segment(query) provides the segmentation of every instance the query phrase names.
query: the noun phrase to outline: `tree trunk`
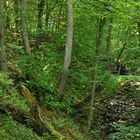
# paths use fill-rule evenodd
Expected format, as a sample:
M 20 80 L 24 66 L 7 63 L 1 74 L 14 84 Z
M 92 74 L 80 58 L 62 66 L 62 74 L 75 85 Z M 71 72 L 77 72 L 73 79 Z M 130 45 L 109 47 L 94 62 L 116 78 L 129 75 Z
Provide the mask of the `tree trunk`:
M 61 3 L 60 7 L 59 14 L 57 18 L 56 24 L 55 31 L 59 31 L 61 18 L 62 14 L 63 5 Z
M 6 1 L 4 1 L 4 6 L 5 10 L 7 13 L 5 16 L 5 30 L 10 30 L 10 18 L 8 10 L 8 6 Z
M 109 26 L 107 38 L 106 50 L 107 62 L 107 68 L 110 69 L 110 53 L 111 41 L 111 37 L 112 31 L 113 25 L 112 27 L 113 20 L 111 17 L 110 19 L 109 23 L 110 21 Z
M 43 15 L 44 3 L 46 1 L 42 0 L 39 0 L 38 9 L 38 27 L 39 31 L 42 31 L 42 27 L 43 29 L 42 24 L 42 19 Z
M 98 67 L 99 59 L 98 60 L 99 54 L 99 50 L 101 46 L 101 44 L 103 33 L 103 28 L 105 24 L 105 18 L 103 17 L 104 18 L 100 18 L 99 21 L 99 27 L 97 40 L 96 44 L 95 57 L 94 70 L 93 79 L 93 83 L 91 95 L 90 106 L 89 110 L 89 114 L 87 122 L 87 133 L 90 129 L 92 124 L 93 117 L 94 105 L 93 107 L 94 103 L 95 91 L 97 84 L 96 85 Z
M 4 10 L 5 12 L 4 7 L 4 1 L 2 0 L 0 2 L 0 69 L 1 71 L 5 71 L 7 69 L 6 58 L 6 46 L 4 44 L 4 37 L 5 23 L 5 17 Z
M 118 55 L 117 59 L 116 63 L 117 62 L 118 65 L 120 62 L 121 57 L 125 49 L 127 44 L 127 40 L 130 28 L 128 26 L 128 29 L 127 29 L 124 41 L 123 46 L 120 51 Z
M 66 44 L 65 51 L 64 62 L 64 66 L 61 78 L 59 85 L 58 90 L 57 90 L 59 93 L 63 91 L 65 87 L 68 76 L 68 72 L 71 61 L 72 50 L 73 36 L 73 9 L 72 0 L 67 0 L 67 33 Z
M 137 23 L 138 31 L 139 37 L 138 35 L 139 46 L 140 48 L 140 22 Z
M 20 19 L 20 15 L 19 17 L 20 11 L 20 7 L 19 9 L 20 3 L 20 1 L 18 0 L 14 0 L 14 6 L 15 16 L 15 20 L 14 18 L 15 22 L 15 28 L 17 33 L 19 34 L 20 32 L 20 21 L 21 23 Z
M 65 137 L 66 136 L 64 136 L 53 128 L 53 126 L 48 122 L 47 121 L 43 122 L 42 121 L 42 120 L 34 118 L 32 115 L 32 114 L 29 113 L 20 108 L 7 103 L 7 104 L 2 101 L 0 103 L 0 113 L 10 114 L 14 120 L 15 120 L 25 125 L 26 125 L 26 127 L 32 128 L 38 135 L 42 136 L 43 134 L 48 132 L 50 134 L 55 136 L 59 139 L 65 139 Z M 67 137 L 66 139 L 69 140 Z
M 49 4 L 49 0 L 46 0 L 46 11 L 45 24 L 47 33 L 46 34 L 46 38 L 48 34 L 48 31 L 51 31 L 52 28 L 49 29 L 49 20 L 51 12 L 53 11 L 58 3 L 59 0 L 55 0 L 54 4 L 50 3 Z
M 43 29 L 42 20 L 44 7 L 45 1 L 43 0 L 39 0 L 38 7 L 38 17 L 37 30 L 38 32 L 37 37 L 37 41 L 36 48 L 38 51 L 39 47 L 41 40 L 43 33 L 42 35 Z
M 22 10 L 22 16 L 21 20 L 22 28 L 22 33 L 24 46 L 25 54 L 29 55 L 30 53 L 31 55 L 31 49 L 30 49 L 28 36 L 27 27 L 26 15 L 27 5 L 27 0 L 22 0 L 21 8 Z
M 140 20 L 139 22 L 138 20 L 137 25 L 138 37 L 138 42 L 139 44 L 138 44 L 140 48 Z M 137 10 L 139 13 L 140 9 L 140 5 L 137 6 Z
M 48 23 L 50 14 L 50 10 L 49 7 L 50 9 L 48 0 L 46 0 L 46 11 L 45 24 L 47 32 L 48 32 Z
M 29 104 L 30 112 L 28 112 L 18 107 L 17 107 L 10 103 L 6 103 L 4 99 L 2 98 L 0 98 L 0 113 L 10 114 L 13 118 L 14 119 L 19 122 L 27 126 L 28 127 L 33 129 L 37 134 L 42 136 L 44 133 L 48 132 L 49 134 L 54 136 L 60 140 L 70 140 L 70 138 L 61 134 L 59 131 L 55 130 L 55 129 L 50 122 L 48 117 L 49 115 L 47 114 L 48 112 L 39 106 L 37 101 L 30 91 L 24 86 L 22 86 L 22 94 L 27 102 L 28 106 Z

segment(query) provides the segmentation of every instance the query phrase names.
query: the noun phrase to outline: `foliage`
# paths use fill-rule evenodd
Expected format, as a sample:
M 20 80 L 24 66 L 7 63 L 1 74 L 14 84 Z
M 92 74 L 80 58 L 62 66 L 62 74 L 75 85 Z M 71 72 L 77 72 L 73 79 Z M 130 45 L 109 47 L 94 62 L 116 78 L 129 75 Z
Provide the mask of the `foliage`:
M 101 96 L 102 99 L 107 98 L 108 98 L 114 95 L 118 89 L 120 84 L 118 81 L 118 79 L 119 77 L 115 75 L 113 75 L 109 73 L 105 76 L 104 80 L 105 79 L 103 82 L 104 88 L 102 92 L 102 96 L 101 94 L 102 98 Z
M 27 139 L 25 140 L 33 140 L 31 139 L 38 140 L 44 140 L 38 136 L 36 136 L 38 135 L 31 130 L 32 129 L 27 129 L 26 126 L 20 124 L 14 121 L 11 116 L 0 115 L 0 139 L 7 140 L 12 140 L 16 139 L 21 140 Z
M 9 86 L 13 84 L 12 78 L 11 80 L 9 77 L 9 73 L 0 73 L 0 79 L 1 91 L 3 86 L 4 88 L 3 89 L 8 87 Z
M 117 122 L 119 123 L 114 123 L 113 126 L 114 128 L 117 132 L 110 134 L 110 135 L 109 139 L 112 140 L 121 140 L 119 139 L 126 140 L 131 140 L 133 139 L 138 140 L 140 137 L 140 125 L 132 126 L 131 125 L 127 126 L 128 125 L 124 122 Z
M 40 105 L 49 110 L 58 112 L 57 116 L 55 120 L 50 120 L 55 127 L 59 130 L 64 127 L 71 129 L 75 139 L 85 140 L 88 139 L 102 139 L 103 133 L 107 133 L 99 129 L 104 127 L 103 120 L 101 120 L 101 113 L 107 114 L 108 112 L 101 112 L 95 108 L 95 112 L 93 112 L 93 127 L 91 127 L 91 134 L 89 134 L 85 137 L 80 132 L 82 128 L 87 128 L 83 122 L 87 123 L 87 119 L 89 114 L 89 105 L 91 97 L 91 93 L 94 91 L 93 86 L 94 81 L 96 85 L 95 90 L 94 107 L 99 106 L 100 108 L 99 102 L 104 100 L 108 102 L 110 98 L 115 99 L 116 93 L 125 83 L 133 81 L 135 83 L 139 81 L 140 71 L 140 48 L 140 16 L 139 12 L 140 8 L 140 4 L 139 0 L 129 0 L 125 1 L 119 0 L 115 1 L 109 0 L 79 0 L 81 1 L 74 0 L 72 1 L 74 14 L 74 32 L 72 54 L 71 63 L 69 68 L 64 69 L 63 66 L 65 55 L 65 51 L 66 45 L 65 41 L 67 36 L 66 31 L 67 24 L 66 7 L 67 2 L 59 0 L 27 0 L 27 7 L 26 13 L 23 14 L 21 3 L 17 0 L 11 1 L 7 0 L 6 2 L 3 0 L 4 3 L 5 28 L 3 30 L 0 23 L 0 36 L 2 31 L 5 30 L 4 42 L 1 41 L 2 37 L 0 37 L 0 48 L 2 48 L 2 43 L 7 50 L 0 49 L 1 54 L 7 54 L 7 58 L 6 62 L 8 67 L 8 72 L 0 72 L 0 97 L 4 102 L 18 106 L 29 112 L 29 108 L 26 102 L 21 95 L 21 84 L 25 85 L 37 99 Z M 11 134 L 11 139 L 57 139 L 47 133 L 41 138 L 36 135 L 33 131 L 13 121 L 13 120 L 10 116 L 6 117 L 0 114 L 0 136 L 4 139 L 9 139 Z M 112 125 L 117 132 L 110 135 L 110 139 L 122 140 L 128 139 L 129 140 L 139 137 L 139 126 L 134 126 L 121 122 Z M 62 93 L 58 93 L 57 89 L 60 82 L 61 75 L 64 70 L 68 75 L 67 83 L 64 90 Z M 139 95 L 140 87 L 137 87 L 137 90 L 133 89 L 131 91 L 127 90 L 127 96 L 122 94 L 121 98 L 129 100 L 133 96 L 135 100 Z M 23 17 L 26 17 L 25 25 L 25 30 L 27 30 L 27 34 L 25 41 L 22 26 Z M 15 71 L 10 69 L 9 64 L 19 68 L 21 72 L 20 76 Z M 28 43 L 29 42 L 31 52 L 30 56 L 25 54 L 25 48 Z M 105 24 L 101 33 L 99 21 L 104 18 L 105 20 Z M 95 59 L 97 54 L 97 50 L 99 51 L 97 72 L 95 70 Z M 128 116 L 133 120 L 137 118 L 133 118 L 133 111 L 138 112 L 138 110 L 130 110 Z M 112 24 L 112 31 L 109 29 Z M 98 37 L 102 36 L 101 41 Z M 94 80 L 95 73 L 97 74 Z M 2 62 L 0 62 L 0 69 Z M 63 112 L 65 115 L 61 116 Z M 110 44 L 109 48 L 106 47 Z M 134 85 L 128 85 L 132 87 Z M 73 115 L 74 112 L 78 112 Z M 110 22 L 112 18 L 112 23 Z
M 10 73 L 1 73 L 0 76 L 1 74 L 0 78 L 0 82 L 1 86 L 0 87 L 0 97 L 7 103 L 12 103 L 17 106 L 22 106 L 20 107 L 26 110 L 29 110 L 29 108 L 28 108 L 26 103 L 24 99 L 23 100 L 23 96 L 22 98 L 14 87 L 12 87 L 13 85 L 13 81 L 15 81 L 10 78 Z

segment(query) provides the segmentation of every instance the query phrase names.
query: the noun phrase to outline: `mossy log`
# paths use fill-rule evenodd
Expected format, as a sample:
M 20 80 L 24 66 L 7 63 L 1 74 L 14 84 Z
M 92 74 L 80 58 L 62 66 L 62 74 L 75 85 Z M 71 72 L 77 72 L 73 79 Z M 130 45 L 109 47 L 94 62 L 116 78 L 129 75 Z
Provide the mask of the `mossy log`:
M 36 99 L 35 98 L 28 89 L 24 86 L 22 86 L 22 93 L 30 108 L 30 112 L 28 112 L 24 110 L 19 107 L 15 106 L 12 104 L 7 103 L 2 99 L 0 99 L 0 113 L 5 113 L 10 114 L 13 118 L 15 120 L 27 126 L 28 127 L 33 129 L 37 134 L 41 136 L 44 133 L 48 133 L 53 136 L 54 136 L 59 140 L 70 140 L 70 138 L 61 134 L 60 132 L 56 131 L 54 127 L 51 124 L 49 120 L 51 120 L 46 116 L 49 114 L 43 115 L 45 114 L 41 112 L 47 112 L 41 108 L 38 104 Z
M 43 128 L 39 122 L 32 117 L 30 113 L 27 112 L 20 108 L 8 103 L 6 103 L 0 100 L 0 111 L 1 113 L 5 113 L 10 114 L 13 118 L 15 120 L 27 126 L 27 127 L 32 128 L 38 135 L 42 135 L 45 131 L 46 132 L 45 128 Z
M 30 108 L 30 112 L 34 119 L 38 121 L 45 130 L 49 132 L 53 135 L 57 137 L 57 138 L 61 140 L 62 138 L 62 140 L 65 139 L 69 139 L 65 137 L 62 135 L 62 134 L 55 130 L 48 120 L 47 121 L 47 113 L 46 115 L 43 113 L 41 113 L 46 111 L 44 110 L 38 105 L 37 101 L 30 91 L 24 86 L 22 84 L 22 93 L 28 104 Z M 45 117 L 46 119 L 44 119 Z

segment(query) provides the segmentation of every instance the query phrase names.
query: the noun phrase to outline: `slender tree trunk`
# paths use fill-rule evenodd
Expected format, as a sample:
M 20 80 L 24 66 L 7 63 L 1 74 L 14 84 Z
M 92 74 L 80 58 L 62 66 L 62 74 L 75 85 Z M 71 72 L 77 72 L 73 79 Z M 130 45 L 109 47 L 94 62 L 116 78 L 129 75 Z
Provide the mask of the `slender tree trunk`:
M 48 0 L 46 0 L 46 11 L 45 24 L 47 32 L 48 32 L 48 25 L 50 13 L 50 9 Z
M 66 44 L 65 51 L 64 62 L 64 66 L 62 74 L 58 88 L 58 92 L 60 93 L 64 90 L 68 76 L 68 72 L 71 61 L 72 50 L 73 36 L 73 9 L 72 0 L 67 0 L 67 33 Z
M 25 54 L 29 55 L 30 53 L 31 55 L 31 49 L 30 49 L 28 36 L 27 27 L 26 15 L 27 5 L 27 0 L 22 0 L 21 8 L 22 10 L 22 19 L 21 17 L 22 30 L 23 42 L 24 44 Z
M 120 62 L 121 57 L 125 49 L 126 48 L 128 35 L 130 29 L 129 26 L 126 32 L 125 39 L 123 45 L 123 46 L 120 51 L 118 55 L 117 59 L 116 63 L 117 62 L 118 65 Z
M 101 43 L 103 35 L 103 30 L 105 23 L 105 18 L 103 17 L 104 18 L 100 18 L 99 21 L 99 27 L 97 40 L 96 44 L 95 57 L 94 70 L 93 79 L 93 83 L 91 97 L 90 103 L 89 114 L 87 122 L 87 133 L 90 129 L 92 124 L 93 117 L 94 105 L 94 101 L 96 86 L 97 74 L 98 68 L 99 58 L 98 60 L 99 54 L 99 50 L 101 46 Z
M 138 41 L 139 44 L 138 44 L 140 48 L 140 20 L 139 22 L 138 20 L 137 25 L 138 36 L 138 40 L 139 42 Z M 140 12 L 140 5 L 137 6 L 137 11 Z
M 38 33 L 37 40 L 36 48 L 38 51 L 40 43 L 43 33 L 42 35 L 43 30 L 43 26 L 42 21 L 43 13 L 45 1 L 43 0 L 39 0 L 38 7 L 38 20 L 37 29 Z
M 53 20 L 52 23 L 51 30 L 52 35 L 53 34 L 55 30 L 56 20 Z
M 0 0 L 0 70 L 3 71 L 7 70 L 6 57 L 6 46 L 4 44 L 4 37 L 5 23 L 5 15 L 4 10 L 5 12 L 4 5 L 4 1 L 2 0 Z
M 62 10 L 63 6 L 61 3 L 60 8 L 59 15 L 58 15 L 56 23 L 55 31 L 59 31 L 61 18 L 62 14 Z
M 20 11 L 19 7 L 20 5 L 20 1 L 18 0 L 14 0 L 14 4 L 15 18 L 15 25 L 16 31 L 19 35 L 20 31 L 20 17 L 19 19 L 20 15 L 19 17 Z
M 110 19 L 109 23 L 110 21 L 109 26 L 107 38 L 106 50 L 107 62 L 107 66 L 110 70 L 110 53 L 111 41 L 112 27 L 113 29 L 112 23 L 113 25 L 113 20 L 111 17 Z
M 39 31 L 42 31 L 42 27 L 43 29 L 42 25 L 42 21 L 43 13 L 44 5 L 45 1 L 43 0 L 39 0 L 38 9 L 38 27 Z
M 5 10 L 7 13 L 5 17 L 5 30 L 10 30 L 10 16 L 8 14 L 8 7 L 6 1 L 4 1 L 4 6 Z
M 46 15 L 45 22 L 46 30 L 49 31 L 50 30 L 51 32 L 52 28 L 52 26 L 49 30 L 49 20 L 51 12 L 54 10 L 59 1 L 60 0 L 55 0 L 54 4 L 50 3 L 49 4 L 49 0 L 46 0 Z M 46 37 L 48 33 L 49 32 L 47 32 Z
M 127 31 L 126 32 L 125 39 L 123 45 L 123 46 L 120 51 L 117 58 L 116 64 L 118 68 L 118 75 L 120 75 L 121 65 L 120 60 L 125 49 L 127 44 L 127 40 L 130 28 L 128 27 Z
M 139 42 L 139 48 L 140 46 L 140 22 L 137 23 L 138 30 L 138 34 L 139 34 L 138 38 Z

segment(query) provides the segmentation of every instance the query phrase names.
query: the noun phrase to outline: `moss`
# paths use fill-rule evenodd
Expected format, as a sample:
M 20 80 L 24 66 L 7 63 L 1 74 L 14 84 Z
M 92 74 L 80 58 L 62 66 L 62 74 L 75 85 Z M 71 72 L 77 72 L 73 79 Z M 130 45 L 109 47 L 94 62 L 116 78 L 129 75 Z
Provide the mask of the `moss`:
M 3 140 L 42 140 L 44 139 L 40 137 L 34 132 L 30 129 L 29 129 L 23 125 L 14 121 L 11 116 L 0 115 L 0 139 Z

